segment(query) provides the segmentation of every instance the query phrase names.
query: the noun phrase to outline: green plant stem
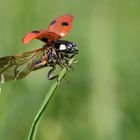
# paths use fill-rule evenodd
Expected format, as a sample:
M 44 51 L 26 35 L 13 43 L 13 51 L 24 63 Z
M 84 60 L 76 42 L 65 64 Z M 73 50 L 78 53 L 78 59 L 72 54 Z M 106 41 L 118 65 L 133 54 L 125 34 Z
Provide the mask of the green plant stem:
M 54 93 L 55 89 L 57 88 L 60 83 L 60 82 L 65 75 L 67 70 L 65 66 L 61 71 L 58 77 L 58 81 L 55 81 L 52 85 L 43 102 L 37 114 L 34 119 L 31 127 L 30 130 L 28 137 L 28 140 L 35 140 L 36 133 L 38 128 L 39 123 L 42 117 L 49 102 Z M 73 63 L 74 59 L 73 58 L 69 61 L 69 65 L 71 65 Z

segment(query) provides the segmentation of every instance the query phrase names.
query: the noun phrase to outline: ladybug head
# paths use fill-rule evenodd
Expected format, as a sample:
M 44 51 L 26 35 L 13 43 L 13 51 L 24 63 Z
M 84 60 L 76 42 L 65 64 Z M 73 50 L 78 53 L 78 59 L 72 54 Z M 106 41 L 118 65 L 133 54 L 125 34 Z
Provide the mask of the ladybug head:
M 54 41 L 53 45 L 57 50 L 61 52 L 73 54 L 73 53 L 76 54 L 78 53 L 78 48 L 77 48 L 75 43 L 69 41 L 61 40 L 56 40 L 58 41 Z

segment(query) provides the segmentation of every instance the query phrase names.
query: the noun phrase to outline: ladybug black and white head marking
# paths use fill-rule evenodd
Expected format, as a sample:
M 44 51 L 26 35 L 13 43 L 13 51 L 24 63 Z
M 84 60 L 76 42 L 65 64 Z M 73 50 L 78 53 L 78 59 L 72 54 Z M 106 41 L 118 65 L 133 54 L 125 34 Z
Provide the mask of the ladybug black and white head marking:
M 61 51 L 65 51 L 67 48 L 65 44 L 61 44 L 59 47 L 60 52 Z
M 78 53 L 78 48 L 77 48 L 75 43 L 63 40 L 58 40 L 53 43 L 53 47 L 55 47 L 58 51 L 66 53 Z

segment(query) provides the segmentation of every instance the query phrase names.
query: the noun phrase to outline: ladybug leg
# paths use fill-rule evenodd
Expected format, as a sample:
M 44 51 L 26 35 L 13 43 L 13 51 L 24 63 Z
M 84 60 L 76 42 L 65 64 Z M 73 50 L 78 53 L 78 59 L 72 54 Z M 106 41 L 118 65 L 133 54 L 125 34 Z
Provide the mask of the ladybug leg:
M 59 77 L 58 76 L 58 75 L 53 76 L 55 75 L 53 75 L 56 69 L 56 66 L 54 66 L 48 73 L 48 77 L 47 75 L 48 79 L 48 80 L 52 80 Z
M 76 64 L 77 63 L 79 63 L 79 61 L 77 60 L 72 61 Z
M 68 71 L 69 69 L 68 62 L 69 61 L 65 59 L 63 62 L 63 59 L 60 59 L 58 62 L 58 64 L 61 68 L 62 70 L 65 66 Z

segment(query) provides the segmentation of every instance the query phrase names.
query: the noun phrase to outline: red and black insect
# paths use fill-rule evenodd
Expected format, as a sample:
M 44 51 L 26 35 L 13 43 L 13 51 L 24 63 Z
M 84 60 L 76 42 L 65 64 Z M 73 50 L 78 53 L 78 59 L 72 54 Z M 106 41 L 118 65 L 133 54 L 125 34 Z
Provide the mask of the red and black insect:
M 75 56 L 78 52 L 78 50 L 75 43 L 63 40 L 59 40 L 68 34 L 72 27 L 73 17 L 72 15 L 64 15 L 59 17 L 58 17 L 50 23 L 48 29 L 46 30 L 35 30 L 31 32 L 27 33 L 23 39 L 23 43 L 25 44 L 29 43 L 32 39 L 38 39 L 44 42 L 45 43 L 42 48 L 27 52 L 19 54 L 12 56 L 8 56 L 0 58 L 0 83 L 4 83 L 9 81 L 22 79 L 26 76 L 32 71 L 48 66 L 52 67 L 52 68 L 48 73 L 48 78 L 49 80 L 53 79 L 57 77 L 57 75 L 54 76 L 54 72 L 56 68 L 56 65 L 58 65 L 62 68 L 65 67 L 69 68 L 68 61 Z

